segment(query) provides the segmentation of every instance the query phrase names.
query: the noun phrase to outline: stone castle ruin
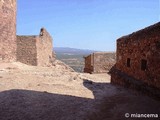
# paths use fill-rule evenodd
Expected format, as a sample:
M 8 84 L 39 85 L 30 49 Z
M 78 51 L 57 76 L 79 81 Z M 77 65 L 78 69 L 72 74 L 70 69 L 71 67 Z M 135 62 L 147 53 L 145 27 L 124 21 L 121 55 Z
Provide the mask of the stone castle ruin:
M 106 53 L 102 52 L 98 53 L 94 53 L 86 57 L 85 58 L 85 65 L 84 72 L 93 73 L 100 73 L 107 72 L 111 68 L 110 72 L 111 74 L 111 82 L 117 84 L 147 92 L 148 93 L 153 94 L 160 97 L 160 37 L 160 22 L 155 24 L 144 29 L 138 31 L 126 36 L 119 38 L 117 42 L 116 64 L 112 67 L 114 63 L 114 59 L 107 59 L 110 58 L 115 58 L 113 57 L 109 57 L 115 55 L 112 53 Z M 40 31 L 40 34 L 36 36 L 16 36 L 16 0 L 0 0 L 0 24 L 0 62 L 10 62 L 19 61 L 26 64 L 30 65 L 39 66 L 49 66 L 54 59 L 54 54 L 52 51 L 52 38 L 48 32 L 43 27 Z
M 107 73 L 110 69 L 115 63 L 115 55 L 114 53 L 104 52 L 96 52 L 94 53 L 89 55 L 85 57 L 84 56 L 85 61 L 85 65 L 84 72 L 89 73 Z
M 147 92 L 151 94 L 159 94 L 160 97 L 160 22 L 155 24 L 144 29 L 138 31 L 126 36 L 122 37 L 117 40 L 117 60 L 115 65 L 111 70 L 111 82 L 136 89 Z
M 48 32 L 43 28 L 41 28 L 40 33 L 38 36 L 17 36 L 17 61 L 19 61 L 26 64 L 36 66 L 49 66 L 52 61 L 53 61 L 54 57 L 52 50 L 52 38 Z
M 47 66 L 51 64 L 51 63 L 54 59 L 54 55 L 52 51 L 52 38 L 45 28 L 43 28 L 40 30 L 40 34 L 36 36 L 16 36 L 16 0 L 0 0 L 0 12 L 1 16 L 0 21 L 1 22 L 0 29 L 1 30 L 0 37 L 0 61 L 7 62 L 19 61 L 26 64 L 30 65 L 39 66 Z

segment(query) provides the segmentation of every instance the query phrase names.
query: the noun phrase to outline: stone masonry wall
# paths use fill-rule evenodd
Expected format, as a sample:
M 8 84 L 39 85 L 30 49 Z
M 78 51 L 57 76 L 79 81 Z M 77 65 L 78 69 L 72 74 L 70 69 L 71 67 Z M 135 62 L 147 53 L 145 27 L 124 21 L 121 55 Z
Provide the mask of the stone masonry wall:
M 111 67 L 115 64 L 115 53 L 103 52 L 97 52 L 95 53 L 94 53 L 86 57 L 85 58 L 85 65 L 84 72 L 93 73 L 104 73 L 109 71 Z
M 0 61 L 6 62 L 19 61 L 26 64 L 30 65 L 49 66 L 54 59 L 55 56 L 53 52 L 52 51 L 52 38 L 47 31 L 43 28 L 41 29 L 40 34 L 39 36 L 17 36 L 16 38 L 16 0 L 0 0 L 0 16 L 1 14 L 0 21 Z
M 55 57 L 52 51 L 52 38 L 47 31 L 43 28 L 40 30 L 40 34 L 37 36 L 17 36 L 17 61 L 19 61 L 26 64 L 30 65 L 39 66 L 50 66 L 55 58 L 53 57 Z
M 137 84 L 134 85 L 137 85 L 141 83 L 143 84 L 143 88 L 148 88 L 148 87 L 152 88 L 156 88 L 160 89 L 160 40 L 160 22 L 156 24 L 141 30 L 133 33 L 127 36 L 122 37 L 117 40 L 117 60 L 116 64 L 113 69 L 112 67 L 112 72 L 111 79 L 112 83 L 117 83 L 125 86 L 126 85 L 128 84 L 133 85 L 134 83 L 130 81 L 129 82 L 129 78 L 135 79 L 131 81 L 133 81 Z
M 54 57 L 53 52 L 52 38 L 45 28 L 42 28 L 40 31 L 39 39 L 38 39 L 36 43 L 37 49 L 37 60 L 38 60 L 37 62 L 39 66 L 50 66 L 52 61 L 53 61 Z
M 17 60 L 16 59 L 16 0 L 0 0 L 0 17 L 1 15 L 0 20 L 0 61 L 8 62 L 13 61 Z
M 17 61 L 30 65 L 37 66 L 37 51 L 36 42 L 38 38 L 38 36 L 17 36 Z
M 108 72 L 115 63 L 115 54 L 114 53 L 104 52 L 100 52 L 92 54 L 94 55 L 94 72 L 97 73 L 103 73 Z
M 93 71 L 93 57 L 92 59 L 93 55 L 92 54 L 86 57 L 85 58 L 85 63 L 84 72 L 87 73 L 92 73 Z

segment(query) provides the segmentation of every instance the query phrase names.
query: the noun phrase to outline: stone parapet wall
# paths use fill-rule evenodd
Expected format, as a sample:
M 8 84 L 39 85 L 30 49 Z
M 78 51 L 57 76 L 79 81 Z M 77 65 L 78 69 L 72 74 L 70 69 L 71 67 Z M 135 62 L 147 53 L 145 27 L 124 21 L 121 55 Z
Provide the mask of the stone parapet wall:
M 97 53 L 92 54 L 94 55 L 94 59 L 93 57 L 94 61 L 94 73 L 105 73 L 109 71 L 115 63 L 115 58 L 116 60 L 115 55 L 114 53 L 104 52 L 99 52 Z
M 39 66 L 50 66 L 52 61 L 53 61 L 54 57 L 53 51 L 52 38 L 45 28 L 43 28 L 40 30 L 40 34 L 38 39 L 36 43 L 37 51 L 37 62 Z
M 93 71 L 93 55 L 92 54 L 86 57 L 85 58 L 85 63 L 84 72 L 87 73 L 92 73 Z
M 40 35 L 34 36 L 17 36 L 17 61 L 19 61 L 26 64 L 36 66 L 51 66 L 53 61 L 55 58 L 55 56 L 52 51 L 52 38 L 47 31 L 46 31 L 43 27 L 40 32 Z
M 115 59 L 116 59 L 115 53 L 103 52 L 98 52 L 94 53 L 86 57 L 85 58 L 85 65 L 84 72 L 91 73 L 104 73 L 108 72 L 115 63 Z
M 0 16 L 1 14 L 0 21 L 0 61 L 8 62 L 15 61 L 16 59 L 16 46 L 17 48 L 16 41 L 16 0 L 0 0 Z
M 37 66 L 38 62 L 37 64 L 37 51 L 36 42 L 38 38 L 38 36 L 17 36 L 17 61 L 30 65 Z

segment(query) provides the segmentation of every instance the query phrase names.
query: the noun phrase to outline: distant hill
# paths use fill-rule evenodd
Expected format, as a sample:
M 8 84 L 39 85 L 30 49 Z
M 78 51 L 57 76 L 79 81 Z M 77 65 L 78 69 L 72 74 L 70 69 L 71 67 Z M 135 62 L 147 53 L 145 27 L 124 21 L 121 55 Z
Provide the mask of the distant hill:
M 82 57 L 92 54 L 92 53 L 97 51 L 92 50 L 78 49 L 74 48 L 62 47 L 54 47 L 54 50 L 56 54 L 56 58 L 62 61 L 66 64 L 73 68 L 75 71 L 79 72 L 83 72 L 84 64 L 84 58 Z
M 72 48 L 62 47 L 54 47 L 54 50 L 56 54 L 56 58 L 60 60 L 71 67 L 76 71 L 79 72 L 83 72 L 84 67 L 85 65 L 84 60 L 84 56 L 87 56 L 95 52 L 102 52 L 100 51 L 89 50 L 81 49 Z M 113 54 L 115 55 L 114 51 Z M 112 58 L 112 56 L 109 57 Z
M 80 49 L 65 47 L 54 47 L 54 50 L 56 54 L 61 54 L 74 55 L 78 55 L 76 54 L 81 55 L 88 55 L 94 52 L 97 52 L 93 50 L 81 49 Z

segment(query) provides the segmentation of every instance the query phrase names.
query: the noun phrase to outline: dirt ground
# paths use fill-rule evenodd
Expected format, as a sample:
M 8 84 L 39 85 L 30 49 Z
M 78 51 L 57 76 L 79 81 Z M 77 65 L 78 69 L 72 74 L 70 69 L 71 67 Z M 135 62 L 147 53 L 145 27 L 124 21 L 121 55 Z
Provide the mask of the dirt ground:
M 130 115 L 133 114 L 159 114 L 158 118 L 144 118 L 151 120 L 160 119 L 160 102 L 154 99 L 131 90 L 126 89 L 122 87 L 110 84 L 110 76 L 107 74 L 92 74 L 72 72 L 74 71 L 68 67 L 57 61 L 53 67 L 39 67 L 29 66 L 18 62 L 10 63 L 0 63 L 0 120 L 123 120 L 127 119 L 131 120 L 133 118 L 126 118 L 125 115 L 126 113 Z M 143 118 L 136 118 L 141 120 Z

